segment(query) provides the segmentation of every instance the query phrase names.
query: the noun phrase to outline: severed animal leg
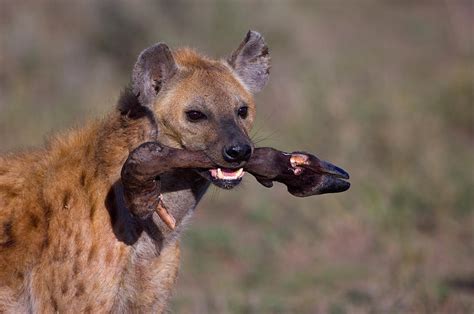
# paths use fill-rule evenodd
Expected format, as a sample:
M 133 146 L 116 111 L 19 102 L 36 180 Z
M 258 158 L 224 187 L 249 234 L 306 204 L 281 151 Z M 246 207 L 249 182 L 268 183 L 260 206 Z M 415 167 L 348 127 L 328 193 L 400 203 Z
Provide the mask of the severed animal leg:
M 147 218 L 155 211 L 161 219 L 170 229 L 174 229 L 176 225 L 176 220 L 167 210 L 162 201 L 160 195 L 161 191 L 160 174 L 177 168 L 197 169 L 209 169 L 217 167 L 203 152 L 199 152 L 171 148 L 155 142 L 149 142 L 141 145 L 132 152 L 123 167 L 121 175 L 126 205 L 133 214 L 141 218 Z M 244 167 L 245 170 L 255 176 L 260 183 L 267 187 L 271 187 L 275 181 L 285 184 L 292 195 L 303 197 L 321 194 L 342 192 L 350 188 L 350 183 L 344 180 L 349 178 L 348 173 L 333 164 L 321 160 L 311 154 L 303 152 L 287 153 L 266 147 L 264 148 L 256 148 L 251 158 Z
M 299 197 L 303 197 L 328 193 L 334 193 L 346 191 L 350 187 L 350 183 L 344 180 L 349 179 L 349 174 L 342 169 L 328 162 L 319 159 L 314 155 L 304 152 L 285 153 L 271 148 L 265 147 L 263 148 L 256 148 L 251 158 L 244 169 L 256 177 L 261 184 L 267 187 L 271 187 L 274 181 L 280 182 L 286 185 L 291 194 Z

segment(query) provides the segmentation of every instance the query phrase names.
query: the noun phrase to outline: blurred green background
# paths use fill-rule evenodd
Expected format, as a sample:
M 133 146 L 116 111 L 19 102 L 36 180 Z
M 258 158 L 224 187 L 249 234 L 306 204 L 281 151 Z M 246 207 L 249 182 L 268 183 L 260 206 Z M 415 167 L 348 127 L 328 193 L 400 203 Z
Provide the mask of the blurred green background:
M 299 199 L 291 196 L 280 186 L 267 190 L 248 176 L 236 191 L 211 189 L 198 209 L 193 222 L 183 239 L 183 258 L 178 287 L 173 298 L 171 312 L 183 313 L 474 313 L 474 1 L 217 1 L 32 1 L 28 3 L 2 0 L 0 4 L 0 153 L 40 145 L 48 134 L 84 123 L 111 111 L 140 51 L 155 42 L 164 41 L 173 47 L 188 45 L 215 57 L 227 56 L 239 43 L 248 29 L 256 29 L 264 35 L 271 50 L 273 64 L 269 85 L 257 96 L 258 120 L 252 136 L 259 146 L 270 146 L 288 151 L 306 150 L 343 167 L 351 173 L 352 188 L 346 193 Z

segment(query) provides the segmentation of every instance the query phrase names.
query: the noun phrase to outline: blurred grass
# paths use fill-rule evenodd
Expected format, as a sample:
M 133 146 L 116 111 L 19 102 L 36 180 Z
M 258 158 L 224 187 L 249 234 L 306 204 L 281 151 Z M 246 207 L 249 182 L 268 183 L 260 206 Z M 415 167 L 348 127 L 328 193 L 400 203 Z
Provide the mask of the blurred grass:
M 224 56 L 234 49 L 249 28 L 262 32 L 270 47 L 273 60 L 272 74 L 268 87 L 258 98 L 258 118 L 253 137 L 260 144 L 287 150 L 308 150 L 347 169 L 351 174 L 352 189 L 345 193 L 304 199 L 292 198 L 279 186 L 267 190 L 249 178 L 234 192 L 211 190 L 200 206 L 193 223 L 184 237 L 183 264 L 172 310 L 179 313 L 470 313 L 474 312 L 473 291 L 468 285 L 452 285 L 452 278 L 460 278 L 471 285 L 474 281 L 474 62 L 474 9 L 471 1 L 320 1 L 207 1 L 94 1 L 72 2 L 40 1 L 27 3 L 0 1 L 0 152 L 41 144 L 45 136 L 61 129 L 80 124 L 111 110 L 139 52 L 156 41 L 164 41 L 173 46 L 189 45 L 214 56 Z

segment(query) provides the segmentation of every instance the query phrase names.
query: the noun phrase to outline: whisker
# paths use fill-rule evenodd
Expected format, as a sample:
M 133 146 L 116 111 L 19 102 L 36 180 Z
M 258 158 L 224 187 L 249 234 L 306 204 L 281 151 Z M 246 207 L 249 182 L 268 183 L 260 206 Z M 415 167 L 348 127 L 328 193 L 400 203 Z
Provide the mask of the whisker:
M 278 139 L 275 135 L 277 135 L 279 132 L 275 130 L 275 131 L 272 132 L 266 135 L 261 135 L 263 136 L 256 137 L 253 139 L 252 140 L 254 144 L 259 144 L 266 141 L 272 141 Z

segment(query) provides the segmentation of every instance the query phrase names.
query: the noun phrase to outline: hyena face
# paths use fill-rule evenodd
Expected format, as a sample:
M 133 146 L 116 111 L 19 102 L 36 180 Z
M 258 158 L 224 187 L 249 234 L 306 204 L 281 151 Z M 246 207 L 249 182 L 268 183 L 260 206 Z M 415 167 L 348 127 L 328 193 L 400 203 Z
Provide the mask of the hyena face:
M 166 135 L 177 142 L 180 146 L 190 150 L 202 150 L 217 164 L 225 168 L 239 168 L 250 158 L 253 147 L 248 135 L 253 123 L 255 108 L 252 97 L 249 93 L 235 77 L 229 68 L 222 66 L 215 66 L 210 69 L 193 69 L 177 82 L 165 99 L 157 105 L 156 112 L 161 125 L 160 130 L 166 130 Z
M 258 33 L 250 31 L 235 52 L 226 60 L 210 60 L 188 49 L 178 50 L 172 53 L 165 44 L 158 44 L 147 49 L 140 55 L 134 69 L 132 78 L 134 93 L 139 96 L 140 103 L 150 109 L 157 119 L 159 132 L 159 141 L 168 146 L 202 151 L 216 163 L 217 169 L 199 171 L 205 177 L 218 186 L 229 189 L 240 183 L 243 173 L 242 167 L 250 158 L 254 148 L 249 136 L 255 116 L 255 106 L 252 94 L 261 90 L 268 79 L 270 58 L 263 37 Z

